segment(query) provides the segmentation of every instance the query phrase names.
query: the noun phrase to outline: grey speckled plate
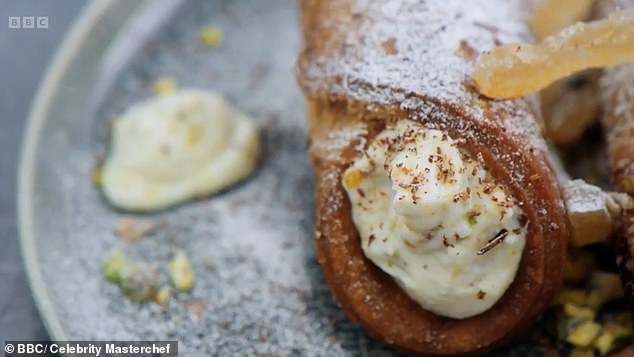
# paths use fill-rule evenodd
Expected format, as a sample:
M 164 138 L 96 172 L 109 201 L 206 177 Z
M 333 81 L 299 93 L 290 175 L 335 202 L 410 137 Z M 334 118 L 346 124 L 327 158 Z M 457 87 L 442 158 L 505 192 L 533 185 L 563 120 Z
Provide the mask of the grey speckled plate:
M 296 3 L 289 0 L 200 1 L 102 1 L 91 4 L 83 13 L 50 68 L 33 108 L 22 158 L 19 200 L 23 251 L 35 297 L 53 340 L 119 339 L 178 339 L 183 356 L 272 354 L 283 355 L 349 355 L 386 353 L 343 316 L 328 292 L 315 259 L 312 238 L 312 172 L 306 156 L 304 105 L 293 76 L 293 64 L 299 45 Z M 162 76 L 173 76 L 180 86 L 209 88 L 223 93 L 233 105 L 254 117 L 263 131 L 266 155 L 258 171 L 246 181 L 210 199 L 197 201 L 151 216 L 162 223 L 156 233 L 138 242 L 124 244 L 131 256 L 163 266 L 176 251 L 185 251 L 193 262 L 197 278 L 193 292 L 175 296 L 164 310 L 153 304 L 139 305 L 126 300 L 116 287 L 102 278 L 101 267 L 106 251 L 124 243 L 112 233 L 118 219 L 125 215 L 109 206 L 91 184 L 91 173 L 96 160 L 106 149 L 108 120 L 134 102 L 150 96 L 151 83 Z M 224 32 L 224 43 L 218 48 L 206 48 L 198 42 L 198 30 L 207 23 L 219 26 Z M 193 301 L 202 301 L 207 308 L 199 318 L 186 307 Z
M 306 156 L 304 106 L 293 76 L 293 64 L 299 45 L 296 2 L 290 0 L 110 1 L 93 2 L 84 12 L 51 65 L 32 110 L 24 147 L 20 174 L 19 209 L 23 252 L 35 298 L 53 340 L 127 339 L 179 339 L 182 356 L 217 355 L 350 355 L 375 356 L 392 354 L 372 340 L 347 320 L 329 295 L 314 255 L 312 229 L 314 212 L 312 200 L 312 172 Z M 163 310 L 155 304 L 138 305 L 125 299 L 116 287 L 102 279 L 101 266 L 107 250 L 124 243 L 112 233 L 117 221 L 124 215 L 108 206 L 91 183 L 91 173 L 97 159 L 106 151 L 108 120 L 134 102 L 150 96 L 150 83 L 162 76 L 173 76 L 180 85 L 214 89 L 224 94 L 233 105 L 255 118 L 263 131 L 266 152 L 259 170 L 246 181 L 210 199 L 193 202 L 150 216 L 163 223 L 160 230 L 138 242 L 125 244 L 130 256 L 162 266 L 176 251 L 185 251 L 193 262 L 197 278 L 193 292 L 175 296 Z M 219 48 L 205 48 L 198 43 L 198 30 L 208 23 L 222 27 L 225 41 Z M 187 307 L 193 301 L 202 302 L 206 308 L 201 316 L 193 315 Z

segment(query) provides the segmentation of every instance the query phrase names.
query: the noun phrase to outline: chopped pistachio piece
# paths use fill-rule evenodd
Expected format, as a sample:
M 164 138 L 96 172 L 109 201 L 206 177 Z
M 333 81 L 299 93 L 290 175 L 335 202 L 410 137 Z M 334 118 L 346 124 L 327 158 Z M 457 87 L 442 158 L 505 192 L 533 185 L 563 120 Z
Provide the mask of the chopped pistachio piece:
M 194 284 L 194 272 L 191 264 L 189 260 L 185 254 L 181 252 L 175 255 L 173 259 L 169 262 L 168 267 L 168 272 L 172 285 L 178 290 L 182 291 L 186 291 L 192 289 Z
M 611 351 L 615 336 L 614 334 L 607 331 L 603 331 L 599 337 L 598 337 L 594 343 L 594 347 L 598 350 L 601 355 L 605 355 Z
M 593 309 L 588 308 L 584 307 L 571 303 L 565 303 L 564 306 L 564 313 L 569 316 L 574 317 L 578 319 L 585 320 L 594 320 L 596 313 Z
M 166 286 L 159 288 L 154 298 L 155 302 L 158 304 L 163 306 L 166 305 L 171 297 L 171 288 Z
M 216 26 L 208 25 L 200 29 L 199 35 L 200 41 L 205 45 L 211 47 L 216 47 L 220 45 L 222 41 L 222 32 L 220 28 Z
M 601 331 L 601 327 L 598 323 L 591 321 L 583 321 L 574 327 L 569 333 L 566 339 L 566 341 L 576 346 L 581 347 L 587 347 L 591 345 L 594 341 Z
M 92 178 L 93 184 L 97 187 L 101 187 L 102 181 L 102 169 L 101 165 L 97 165 L 93 170 Z
M 124 295 L 134 302 L 144 302 L 153 299 L 157 291 L 158 287 L 159 275 L 156 268 L 137 263 L 136 264 L 128 265 L 121 271 L 119 284 L 120 288 Z
M 125 252 L 122 248 L 116 248 L 111 250 L 104 261 L 103 266 L 103 273 L 107 280 L 116 283 L 120 281 L 121 277 L 121 273 L 125 266 L 127 262 L 127 258 Z
M 172 93 L 176 88 L 176 83 L 174 79 L 170 77 L 164 77 L 156 80 L 152 85 L 152 90 L 155 94 L 160 95 L 164 95 Z
M 600 336 L 594 341 L 594 346 L 602 355 L 606 355 L 611 352 L 627 344 L 631 343 L 634 339 L 634 331 L 630 328 L 629 328 L 615 324 L 607 324 L 604 328 Z

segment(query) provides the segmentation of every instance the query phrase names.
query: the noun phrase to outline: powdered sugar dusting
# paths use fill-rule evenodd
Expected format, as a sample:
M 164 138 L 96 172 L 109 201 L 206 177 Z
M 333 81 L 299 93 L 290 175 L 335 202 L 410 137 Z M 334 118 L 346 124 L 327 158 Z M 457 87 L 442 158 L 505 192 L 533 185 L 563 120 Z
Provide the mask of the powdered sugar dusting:
M 522 1 L 493 2 L 482 0 L 466 2 L 455 0 L 444 1 L 392 0 L 376 1 L 352 0 L 347 2 L 327 1 L 321 2 L 314 11 L 319 11 L 318 19 L 305 19 L 305 49 L 298 61 L 299 81 L 309 99 L 342 100 L 351 105 L 363 106 L 364 117 L 375 116 L 382 119 L 408 118 L 423 121 L 427 127 L 441 129 L 452 128 L 458 132 L 455 137 L 464 141 L 482 143 L 495 159 L 507 167 L 510 179 L 521 186 L 526 186 L 526 166 L 529 161 L 547 162 L 546 147 L 537 127 L 537 98 L 531 97 L 509 100 L 494 100 L 480 96 L 471 86 L 470 76 L 474 63 L 457 50 L 466 43 L 478 54 L 502 43 L 526 41 L 531 39 L 523 20 Z M 388 52 L 384 47 L 387 40 L 390 44 Z M 320 145 L 318 140 L 313 140 L 313 145 Z
M 366 139 L 368 132 L 365 123 L 359 122 L 358 123 L 354 123 L 338 130 L 328 132 L 323 140 L 317 140 L 312 143 L 312 152 L 319 152 L 323 158 L 329 161 L 337 161 L 341 156 L 344 150 L 349 147 L 351 143 L 356 143 L 357 152 L 365 147 Z
M 68 101 L 87 103 L 93 83 L 89 78 L 78 82 L 72 73 L 94 73 L 100 65 L 92 52 L 70 70 L 69 80 L 61 82 L 37 145 L 33 186 L 32 208 L 37 256 L 51 302 L 48 308 L 56 311 L 69 339 L 119 339 L 145 340 L 178 339 L 182 356 L 237 355 L 305 356 L 389 356 L 393 355 L 348 321 L 332 300 L 314 255 L 313 228 L 312 172 L 306 159 L 305 126 L 300 94 L 289 71 L 298 46 L 295 2 L 286 0 L 263 1 L 259 0 L 184 1 L 184 8 L 138 55 L 119 76 L 104 72 L 113 82 L 97 113 L 88 116 L 82 105 L 68 105 Z M 196 271 L 196 284 L 191 294 L 178 294 L 164 309 L 154 304 L 138 305 L 126 301 L 116 287 L 102 279 L 101 266 L 104 254 L 119 241 L 112 231 L 122 214 L 105 205 L 90 182 L 95 157 L 106 142 L 107 119 L 133 103 L 150 95 L 149 86 L 155 78 L 172 74 L 179 84 L 221 90 L 234 105 L 254 116 L 262 126 L 266 149 L 262 164 L 251 179 L 213 198 L 191 203 L 153 217 L 168 224 L 140 242 L 127 243 L 129 256 L 149 262 L 165 263 L 174 251 L 183 250 L 188 254 Z M 201 49 L 197 38 L 200 27 L 209 23 L 217 24 L 224 32 L 223 45 L 208 51 Z M 205 314 L 196 318 L 186 307 L 191 300 L 207 302 Z M 451 346 L 452 337 L 429 332 L 427 339 Z M 86 39 L 96 48 L 112 29 L 99 27 L 100 36 Z M 334 208 L 344 196 L 334 195 L 329 200 Z M 340 174 L 335 172 L 328 184 L 336 185 Z M 123 34 L 136 43 L 137 37 L 127 31 Z M 513 356 L 526 356 L 521 346 Z M 116 46 L 109 50 L 118 53 Z
M 521 17 L 521 5 L 519 1 L 495 2 L 481 0 L 465 2 L 460 0 L 438 1 L 420 1 L 416 0 L 382 1 L 357 0 L 350 2 L 352 16 L 337 15 L 327 16 L 316 30 L 321 44 L 308 43 L 303 58 L 299 60 L 300 82 L 309 94 L 317 95 L 325 93 L 344 96 L 367 104 L 396 105 L 424 120 L 429 120 L 430 112 L 437 112 L 438 105 L 458 108 L 468 116 L 480 121 L 488 121 L 488 113 L 507 113 L 503 122 L 488 124 L 503 126 L 514 134 L 530 137 L 537 131 L 532 115 L 532 105 L 524 100 L 493 101 L 482 97 L 469 85 L 473 61 L 457 53 L 461 43 L 466 43 L 478 54 L 502 43 L 527 41 L 530 37 Z M 385 52 L 386 40 L 390 45 L 391 52 Z M 542 146 L 533 140 L 532 145 Z
M 611 103 L 605 109 L 612 115 L 618 117 L 622 117 L 634 126 L 634 113 L 633 109 L 634 97 L 634 81 L 631 80 L 634 78 L 634 65 L 622 65 L 606 71 L 601 80 L 602 94 L 602 98 L 605 103 Z

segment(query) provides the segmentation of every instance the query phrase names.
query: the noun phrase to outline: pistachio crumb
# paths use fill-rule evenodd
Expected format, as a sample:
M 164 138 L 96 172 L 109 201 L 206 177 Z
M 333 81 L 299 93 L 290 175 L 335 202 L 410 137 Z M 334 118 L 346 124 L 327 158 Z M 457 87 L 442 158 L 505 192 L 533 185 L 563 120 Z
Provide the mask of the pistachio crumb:
M 172 292 L 170 287 L 166 286 L 159 288 L 154 298 L 154 301 L 158 304 L 162 306 L 166 306 L 169 301 Z
M 158 270 L 155 267 L 139 263 L 135 263 L 133 264 L 127 264 L 121 272 L 120 276 L 119 285 L 120 289 L 127 298 L 135 302 L 146 302 L 154 298 L 158 290 L 159 274 Z
M 175 255 L 173 259 L 169 262 L 168 267 L 168 272 L 170 280 L 172 284 L 177 290 L 182 291 L 187 291 L 192 289 L 194 284 L 194 272 L 191 264 L 189 260 L 185 254 L 181 252 Z
M 601 326 L 597 323 L 593 321 L 583 321 L 576 326 L 567 336 L 566 341 L 575 346 L 582 347 L 587 347 L 591 345 L 599 334 L 601 330 Z
M 176 82 L 173 78 L 169 77 L 163 77 L 156 80 L 152 85 L 152 91 L 157 95 L 165 95 L 170 94 L 174 92 L 176 88 Z
M 103 165 L 99 164 L 94 167 L 92 175 L 92 181 L 96 188 L 97 187 L 101 187 L 102 183 L 102 166 Z
M 103 266 L 103 273 L 107 280 L 116 283 L 120 281 L 121 277 L 121 273 L 125 266 L 126 266 L 127 260 L 126 254 L 123 248 L 119 247 L 118 248 L 112 249 L 104 261 Z
M 218 47 L 222 42 L 223 37 L 221 29 L 218 26 L 208 25 L 201 28 L 199 32 L 199 38 L 202 44 L 209 47 Z

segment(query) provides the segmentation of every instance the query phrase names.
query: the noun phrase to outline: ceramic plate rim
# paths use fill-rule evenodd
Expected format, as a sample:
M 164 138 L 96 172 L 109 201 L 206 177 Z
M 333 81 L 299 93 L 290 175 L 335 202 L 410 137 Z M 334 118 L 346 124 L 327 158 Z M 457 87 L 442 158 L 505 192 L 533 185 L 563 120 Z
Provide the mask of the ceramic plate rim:
M 111 11 L 118 0 L 96 0 L 83 6 L 75 20 L 68 30 L 46 69 L 30 108 L 25 127 L 19 161 L 17 199 L 18 231 L 23 262 L 30 287 L 37 309 L 51 340 L 59 341 L 66 340 L 66 333 L 52 301 L 48 293 L 38 258 L 34 227 L 34 218 L 32 210 L 33 182 L 33 174 L 35 166 L 35 158 L 42 128 L 48 117 L 47 115 L 57 89 L 61 86 L 63 77 L 70 69 L 70 65 L 77 56 L 83 43 L 89 40 L 89 34 L 98 22 Z

